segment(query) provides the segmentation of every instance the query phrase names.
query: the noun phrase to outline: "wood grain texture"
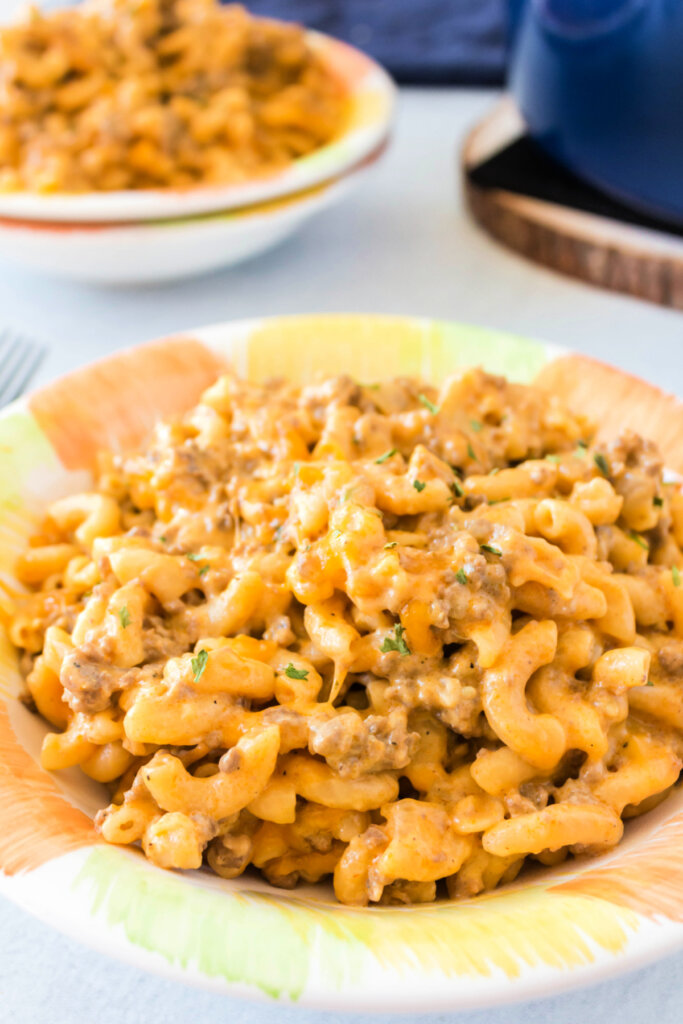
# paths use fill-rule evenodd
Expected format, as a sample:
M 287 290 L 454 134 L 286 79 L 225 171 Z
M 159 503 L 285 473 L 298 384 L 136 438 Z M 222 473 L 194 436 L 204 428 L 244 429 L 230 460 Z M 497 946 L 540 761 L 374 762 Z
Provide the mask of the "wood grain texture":
M 465 199 L 474 218 L 493 237 L 530 260 L 590 284 L 677 309 L 683 309 L 683 241 L 673 236 L 499 189 L 481 187 L 470 179 L 470 171 L 509 143 L 521 131 L 519 114 L 507 96 L 469 135 L 463 148 L 462 165 Z

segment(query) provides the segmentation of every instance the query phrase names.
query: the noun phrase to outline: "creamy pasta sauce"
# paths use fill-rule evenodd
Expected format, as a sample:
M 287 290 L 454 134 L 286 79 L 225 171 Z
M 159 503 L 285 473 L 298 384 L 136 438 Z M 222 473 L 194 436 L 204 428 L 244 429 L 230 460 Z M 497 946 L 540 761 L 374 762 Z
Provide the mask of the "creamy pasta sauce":
M 226 375 L 180 421 L 162 424 L 141 454 L 102 457 L 94 491 L 55 501 L 17 573 L 34 590 L 18 602 L 10 636 L 23 651 L 30 700 L 55 729 L 43 741 L 43 766 L 51 770 L 75 765 L 109 788 L 111 801 L 97 816 L 97 828 L 110 843 L 139 844 L 153 863 L 168 868 L 209 868 L 228 879 L 253 866 L 281 888 L 332 877 L 338 900 L 355 905 L 470 897 L 515 877 L 527 859 L 553 865 L 568 855 L 602 852 L 621 839 L 624 819 L 648 810 L 669 793 L 681 769 L 683 716 L 683 498 L 677 485 L 665 484 L 656 447 L 631 433 L 594 447 L 592 425 L 543 392 L 474 370 L 448 379 L 439 390 L 406 378 L 364 385 L 343 376 L 298 388 L 281 381 L 257 387 Z

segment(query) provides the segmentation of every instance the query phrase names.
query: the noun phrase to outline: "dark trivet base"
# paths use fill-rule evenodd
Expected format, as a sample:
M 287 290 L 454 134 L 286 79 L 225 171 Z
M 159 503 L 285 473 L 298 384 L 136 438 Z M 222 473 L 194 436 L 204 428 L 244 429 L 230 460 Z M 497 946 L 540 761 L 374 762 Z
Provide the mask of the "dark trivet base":
M 532 260 L 595 285 L 683 310 L 683 226 L 670 224 L 634 210 L 580 180 L 542 152 L 526 135 L 513 102 L 507 97 L 470 133 L 463 150 L 463 169 L 466 197 L 473 215 L 486 230 L 503 243 Z

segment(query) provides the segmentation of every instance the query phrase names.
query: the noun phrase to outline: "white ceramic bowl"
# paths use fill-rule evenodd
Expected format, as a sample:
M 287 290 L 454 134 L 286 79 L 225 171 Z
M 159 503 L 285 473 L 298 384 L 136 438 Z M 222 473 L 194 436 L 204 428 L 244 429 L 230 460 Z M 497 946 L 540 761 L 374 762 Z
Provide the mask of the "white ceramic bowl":
M 173 220 L 127 224 L 46 223 L 0 219 L 0 257 L 50 275 L 94 284 L 121 285 L 160 282 L 189 277 L 242 262 L 273 247 L 294 233 L 309 219 L 345 197 L 365 175 L 366 165 L 329 184 L 289 197 L 245 209 Z
M 392 80 L 378 64 L 353 47 L 320 33 L 308 32 L 307 40 L 343 82 L 349 96 L 349 114 L 345 130 L 327 145 L 295 161 L 285 169 L 253 181 L 219 186 L 202 186 L 186 189 L 134 190 L 77 194 L 41 194 L 26 192 L 0 193 L 0 216 L 43 221 L 134 221 L 184 217 L 203 213 L 235 209 L 295 193 L 338 177 L 371 154 L 389 133 L 396 91 Z

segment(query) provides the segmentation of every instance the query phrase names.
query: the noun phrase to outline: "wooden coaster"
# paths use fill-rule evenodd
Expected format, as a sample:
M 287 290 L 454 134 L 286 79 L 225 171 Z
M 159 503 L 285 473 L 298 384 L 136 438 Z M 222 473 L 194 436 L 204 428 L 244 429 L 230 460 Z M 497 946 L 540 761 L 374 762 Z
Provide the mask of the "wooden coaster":
M 683 230 L 638 213 L 592 188 L 548 158 L 526 137 L 524 124 L 512 99 L 506 96 L 468 136 L 461 156 L 466 198 L 473 216 L 493 237 L 530 259 L 591 284 L 683 310 Z

